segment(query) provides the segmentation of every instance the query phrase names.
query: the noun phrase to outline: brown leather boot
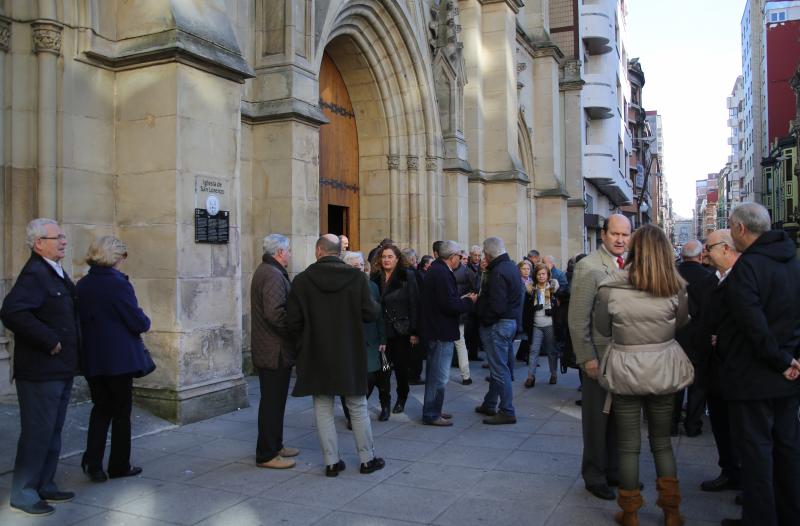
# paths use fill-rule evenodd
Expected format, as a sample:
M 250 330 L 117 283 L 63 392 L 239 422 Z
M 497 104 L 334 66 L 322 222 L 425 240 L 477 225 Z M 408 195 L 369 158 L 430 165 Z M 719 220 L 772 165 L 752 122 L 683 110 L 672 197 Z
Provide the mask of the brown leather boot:
M 665 526 L 683 526 L 684 520 L 679 511 L 679 507 L 681 499 L 679 487 L 677 478 L 672 477 L 659 477 L 656 482 L 659 497 L 656 504 L 663 509 L 665 521 Z
M 643 506 L 643 499 L 638 488 L 634 490 L 629 490 L 619 489 L 617 501 L 622 511 L 615 514 L 615 521 L 622 526 L 639 526 L 638 511 Z

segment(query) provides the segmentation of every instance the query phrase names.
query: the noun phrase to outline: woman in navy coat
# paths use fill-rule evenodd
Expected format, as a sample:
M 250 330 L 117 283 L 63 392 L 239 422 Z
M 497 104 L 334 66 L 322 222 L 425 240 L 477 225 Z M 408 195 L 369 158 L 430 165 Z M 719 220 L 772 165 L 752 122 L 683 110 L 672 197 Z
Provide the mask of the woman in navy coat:
M 82 369 L 89 385 L 93 404 L 89 425 L 86 449 L 82 461 L 83 469 L 93 482 L 102 482 L 108 479 L 102 467 L 109 424 L 113 430 L 108 468 L 108 477 L 115 478 L 138 475 L 143 470 L 130 465 L 132 392 L 132 379 L 151 372 L 152 362 L 146 352 L 141 335 L 150 329 L 150 320 L 138 305 L 134 290 L 127 277 L 119 269 L 127 256 L 127 246 L 114 236 L 102 236 L 90 246 L 87 256 L 90 271 L 77 283 L 77 290 L 82 336 Z

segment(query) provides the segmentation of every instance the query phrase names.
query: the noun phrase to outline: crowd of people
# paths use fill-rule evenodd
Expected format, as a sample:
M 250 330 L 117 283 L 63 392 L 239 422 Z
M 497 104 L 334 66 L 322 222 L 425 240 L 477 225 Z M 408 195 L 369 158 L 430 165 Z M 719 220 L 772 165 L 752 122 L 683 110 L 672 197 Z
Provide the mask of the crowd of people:
M 770 217 L 762 206 L 748 202 L 732 210 L 728 228 L 683 245 L 679 263 L 663 230 L 648 224 L 633 232 L 628 217 L 614 213 L 604 223 L 598 250 L 572 258 L 563 272 L 552 258 L 532 249 L 521 262 L 512 261 L 501 238 L 491 237 L 465 251 L 456 241 L 436 241 L 428 257 L 385 238 L 367 254 L 350 250 L 348 238 L 326 233 L 315 242 L 315 262 L 290 280 L 291 240 L 277 233 L 264 237 L 262 260 L 251 281 L 251 352 L 260 387 L 255 465 L 275 469 L 292 468 L 300 451 L 283 442 L 284 414 L 294 369 L 293 397 L 311 396 L 326 476 L 335 477 L 347 468 L 340 455 L 334 415 L 338 397 L 356 445 L 362 475 L 382 469 L 386 462 L 376 454 L 367 400 L 377 386 L 380 422 L 405 412 L 411 385 L 425 385 L 421 424 L 440 427 L 453 426 L 453 416 L 443 408 L 452 367 L 457 367 L 462 385 L 473 384 L 469 364 L 483 353 L 489 374 L 486 394 L 475 408 L 487 426 L 516 424 L 513 392 L 515 361 L 527 362 L 526 388 L 535 388 L 540 355 L 547 360 L 552 385 L 569 367 L 579 369 L 583 439 L 581 474 L 588 492 L 600 499 L 617 500 L 620 508 L 614 519 L 623 526 L 638 526 L 638 510 L 644 505 L 639 469 L 643 412 L 656 469 L 657 502 L 667 526 L 683 525 L 677 467 L 671 443 L 682 423 L 687 438 L 701 434 L 706 409 L 719 454 L 720 475 L 701 483 L 703 491 L 741 490 L 742 519 L 724 519 L 723 524 L 790 525 L 800 516 L 800 301 L 800 267 L 793 243 L 783 231 L 770 230 Z M 3 303 L 0 318 L 15 337 L 14 367 L 22 424 L 11 490 L 11 508 L 33 515 L 53 513 L 52 503 L 72 500 L 74 493 L 60 490 L 54 482 L 63 423 L 74 375 L 86 375 L 93 403 L 85 452 L 80 465 L 94 483 L 142 473 L 130 460 L 132 382 L 155 367 L 140 337 L 151 325 L 121 267 L 128 255 L 124 242 L 110 235 L 95 240 L 86 258 L 90 271 L 75 285 L 60 266 L 67 240 L 56 221 L 37 218 L 28 225 L 27 238 L 32 254 Z M 109 426 L 112 438 L 108 468 L 102 467 Z M 396 386 L 392 406 L 391 376 Z

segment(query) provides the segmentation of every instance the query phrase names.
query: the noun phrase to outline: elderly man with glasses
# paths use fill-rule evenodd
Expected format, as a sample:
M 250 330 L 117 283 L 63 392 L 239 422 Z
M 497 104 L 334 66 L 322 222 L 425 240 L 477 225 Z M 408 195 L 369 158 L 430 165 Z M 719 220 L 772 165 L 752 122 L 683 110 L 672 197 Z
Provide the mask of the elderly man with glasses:
M 65 257 L 67 241 L 58 223 L 50 219 L 41 218 L 30 221 L 26 230 L 27 243 L 32 252 L 11 290 L 3 301 L 0 318 L 15 337 L 13 373 L 15 378 L 20 411 L 21 428 L 12 481 L 10 504 L 12 509 L 29 515 L 40 516 L 52 514 L 55 510 L 50 504 L 73 500 L 74 493 L 59 490 L 54 480 L 61 448 L 61 435 L 74 377 L 78 372 L 79 323 L 76 305 L 75 286 L 59 262 Z

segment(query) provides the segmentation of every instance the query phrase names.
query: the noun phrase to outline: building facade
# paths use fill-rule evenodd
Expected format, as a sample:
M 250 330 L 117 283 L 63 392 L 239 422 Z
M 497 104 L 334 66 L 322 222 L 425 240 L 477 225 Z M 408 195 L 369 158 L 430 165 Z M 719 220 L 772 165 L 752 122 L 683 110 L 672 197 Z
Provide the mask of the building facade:
M 367 251 L 385 236 L 425 254 L 436 239 L 454 239 L 466 246 L 493 234 L 504 238 L 510 255 L 517 259 L 532 247 L 561 259 L 593 248 L 601 220 L 634 197 L 624 174 L 632 143 L 624 125 L 627 83 L 622 1 L 412 0 L 155 0 L 146 3 L 115 0 L 7 0 L 0 4 L 0 121 L 3 183 L 0 187 L 0 299 L 28 257 L 24 227 L 32 217 L 52 217 L 62 224 L 70 242 L 64 267 L 77 279 L 88 271 L 83 259 L 89 244 L 100 235 L 115 234 L 129 245 L 126 270 L 153 325 L 145 338 L 159 369 L 136 383 L 136 399 L 158 414 L 182 423 L 246 405 L 243 365 L 249 350 L 249 282 L 261 255 L 261 238 L 272 231 L 290 236 L 293 256 L 289 271 L 294 275 L 314 260 L 314 242 L 322 231 L 347 234 L 353 248 Z M 0 338 L 0 369 L 8 369 L 10 341 Z

